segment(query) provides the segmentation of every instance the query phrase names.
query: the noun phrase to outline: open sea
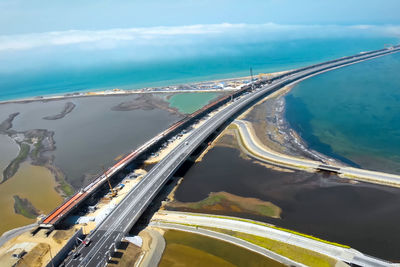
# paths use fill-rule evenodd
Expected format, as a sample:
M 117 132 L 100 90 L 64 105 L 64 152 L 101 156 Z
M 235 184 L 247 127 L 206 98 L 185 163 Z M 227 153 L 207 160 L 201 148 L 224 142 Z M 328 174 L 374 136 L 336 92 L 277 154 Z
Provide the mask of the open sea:
M 146 87 L 153 87 L 249 75 L 249 70 L 251 66 L 255 74 L 260 73 L 279 71 L 305 66 L 314 63 L 345 56 L 365 51 L 383 48 L 384 44 L 398 42 L 397 38 L 381 37 L 372 38 L 323 38 L 280 41 L 278 40 L 257 42 L 253 41 L 228 44 L 209 43 L 190 46 L 191 56 L 161 57 L 156 59 L 136 61 L 132 60 L 117 60 L 112 57 L 115 51 L 76 50 L 62 47 L 47 51 L 44 47 L 33 51 L 19 51 L 0 55 L 0 101 L 38 96 L 61 94 L 91 90 L 101 90 L 114 88 L 135 89 Z M 123 51 L 128 54 L 135 51 Z M 168 54 L 167 48 L 164 54 Z M 204 54 L 204 50 L 210 51 Z
M 399 74 L 400 66 L 400 54 L 396 53 L 376 59 L 345 67 L 316 76 L 302 82 L 293 88 L 286 98 L 286 117 L 291 126 L 300 134 L 310 148 L 342 161 L 351 165 L 368 169 L 400 174 L 400 78 Z

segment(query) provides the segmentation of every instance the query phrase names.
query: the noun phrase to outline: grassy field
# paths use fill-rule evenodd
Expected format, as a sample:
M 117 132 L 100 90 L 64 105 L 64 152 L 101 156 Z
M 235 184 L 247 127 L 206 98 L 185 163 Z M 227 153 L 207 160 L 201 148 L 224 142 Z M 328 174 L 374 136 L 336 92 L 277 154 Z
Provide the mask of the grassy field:
M 332 245 L 345 248 L 350 248 L 350 246 L 345 245 L 325 240 L 309 235 L 294 231 L 289 229 L 278 227 L 274 225 L 261 222 L 248 219 L 239 218 L 237 217 L 232 217 L 219 215 L 215 215 L 207 214 L 208 215 L 194 213 L 190 215 L 197 216 L 205 216 L 218 218 L 234 220 L 242 221 L 244 222 L 256 224 L 262 226 L 273 228 L 278 230 L 283 231 L 297 235 L 312 239 L 317 241 L 320 242 Z
M 28 155 L 30 150 L 30 146 L 28 144 L 22 143 L 20 145 L 20 149 L 19 153 L 15 159 L 13 160 L 12 161 L 3 172 L 3 182 L 7 180 L 13 176 L 17 171 L 19 167 L 21 162 L 22 162 L 26 159 Z
M 35 219 L 39 214 L 38 212 L 32 204 L 33 203 L 30 203 L 28 199 L 26 199 L 22 198 L 17 195 L 15 195 L 13 196 L 14 200 L 14 209 L 16 214 L 19 214 L 24 216 L 30 219 Z
M 335 266 L 336 260 L 322 254 L 299 247 L 291 245 L 278 241 L 266 238 L 248 234 L 237 232 L 230 231 L 226 232 L 225 230 L 219 229 L 213 229 L 216 231 L 222 232 L 244 240 L 272 251 L 295 261 L 310 266 L 320 267 L 327 266 Z
M 193 267 L 208 266 L 214 266 L 229 267 L 233 266 L 254 267 L 260 267 L 269 266 L 273 267 L 284 266 L 277 262 L 258 254 L 237 246 L 215 239 L 199 235 L 173 230 L 169 230 L 165 233 L 164 237 L 167 243 L 164 253 L 159 265 L 161 267 L 168 267 L 189 266 Z
M 279 207 L 270 202 L 264 201 L 254 198 L 248 198 L 242 197 L 225 192 L 211 192 L 208 197 L 200 201 L 196 202 L 180 202 L 176 201 L 167 205 L 170 207 L 194 211 L 198 212 L 203 211 L 207 214 L 207 211 L 213 211 L 236 212 L 246 213 L 270 217 L 276 218 L 280 218 L 281 210 Z

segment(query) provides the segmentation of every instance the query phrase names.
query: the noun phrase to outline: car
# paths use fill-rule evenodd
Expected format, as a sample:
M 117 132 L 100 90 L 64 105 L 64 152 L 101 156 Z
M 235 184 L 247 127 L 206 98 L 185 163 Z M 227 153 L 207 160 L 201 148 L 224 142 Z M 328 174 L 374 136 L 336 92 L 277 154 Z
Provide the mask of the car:
M 186 140 L 185 145 L 189 145 L 189 142 L 187 141 Z
M 87 238 L 83 241 L 83 242 L 85 246 L 89 246 L 89 245 L 91 242 L 91 238 L 89 237 Z
M 82 253 L 77 252 L 79 253 L 75 253 L 73 256 L 73 259 L 77 259 L 80 255 Z

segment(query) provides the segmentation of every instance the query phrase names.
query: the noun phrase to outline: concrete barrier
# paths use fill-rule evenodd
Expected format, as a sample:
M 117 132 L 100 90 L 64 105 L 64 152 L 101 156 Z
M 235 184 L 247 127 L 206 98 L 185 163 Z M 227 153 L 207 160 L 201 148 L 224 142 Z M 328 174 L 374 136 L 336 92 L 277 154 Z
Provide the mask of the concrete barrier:
M 47 267 L 60 266 L 60 265 L 67 256 L 70 251 L 72 250 L 75 245 L 77 237 L 78 238 L 83 239 L 84 236 L 82 228 L 81 228 L 70 238 L 66 244 L 52 259 L 46 266 Z

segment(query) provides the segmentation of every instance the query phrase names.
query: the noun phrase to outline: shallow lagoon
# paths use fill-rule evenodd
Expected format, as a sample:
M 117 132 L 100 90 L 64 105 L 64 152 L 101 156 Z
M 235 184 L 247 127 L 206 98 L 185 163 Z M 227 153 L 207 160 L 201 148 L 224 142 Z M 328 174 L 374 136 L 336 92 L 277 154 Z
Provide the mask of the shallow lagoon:
M 3 171 L 13 159 L 17 156 L 18 152 L 19 151 L 18 146 L 12 139 L 5 135 L 0 135 L 0 145 L 1 149 L 0 162 L 0 181 L 2 181 L 3 177 Z
M 14 210 L 14 201 L 13 196 L 17 195 L 22 198 L 28 199 L 41 214 L 47 214 L 62 202 L 62 198 L 55 190 L 56 183 L 51 172 L 44 167 L 31 165 L 27 162 L 20 165 L 20 167 L 17 173 L 10 179 L 0 185 L 0 235 L 4 232 L 14 228 L 33 223 L 37 220 L 33 219 L 30 219 L 19 214 L 16 214 Z
M 208 92 L 206 93 L 183 93 L 175 94 L 169 98 L 169 102 L 171 107 L 176 108 L 182 113 L 190 114 L 201 108 L 210 102 L 218 96 L 221 94 L 213 92 Z
M 13 121 L 13 130 L 22 131 L 33 129 L 47 129 L 55 132 L 54 138 L 56 143 L 56 150 L 52 152 L 55 156 L 55 164 L 65 172 L 68 178 L 75 188 L 83 184 L 83 174 L 101 172 L 101 166 L 111 166 L 117 157 L 136 148 L 180 118 L 179 116 L 159 109 L 148 110 L 112 111 L 112 107 L 122 102 L 131 100 L 139 96 L 119 96 L 115 97 L 91 97 L 57 101 L 43 102 L 35 102 L 24 104 L 14 104 L 0 105 L 0 113 L 5 115 L 17 112 L 21 112 Z M 43 117 L 59 113 L 68 100 L 77 105 L 74 110 L 63 118 L 58 120 L 44 120 Z

